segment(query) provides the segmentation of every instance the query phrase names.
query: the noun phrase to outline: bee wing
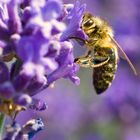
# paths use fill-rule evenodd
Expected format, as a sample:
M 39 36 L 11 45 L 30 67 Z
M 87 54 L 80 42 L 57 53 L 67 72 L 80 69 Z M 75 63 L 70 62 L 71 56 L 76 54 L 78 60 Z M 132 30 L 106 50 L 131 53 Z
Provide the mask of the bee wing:
M 122 57 L 123 58 L 127 61 L 133 71 L 136 76 L 137 74 L 137 72 L 134 66 L 124 51 L 121 47 L 116 41 L 114 38 L 109 35 L 109 36 L 114 44 L 117 46 L 118 50 Z

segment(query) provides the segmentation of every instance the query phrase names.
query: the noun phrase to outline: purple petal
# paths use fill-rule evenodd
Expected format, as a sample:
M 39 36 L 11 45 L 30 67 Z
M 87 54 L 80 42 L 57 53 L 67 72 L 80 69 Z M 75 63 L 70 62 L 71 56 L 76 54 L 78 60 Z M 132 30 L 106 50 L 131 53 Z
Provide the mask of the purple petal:
M 76 73 L 78 72 L 80 67 L 78 66 L 80 65 L 75 64 L 74 63 L 70 72 L 69 70 L 69 72 L 66 76 L 65 74 L 65 78 L 69 78 L 74 84 L 79 85 L 80 83 L 80 79 L 81 78 L 77 77 Z
M 20 18 L 18 12 L 19 14 L 18 9 L 18 3 L 21 1 L 16 0 L 12 0 L 8 3 L 7 7 L 8 5 L 8 13 L 9 17 L 8 24 L 11 34 L 15 33 L 19 33 L 22 29 Z
M 42 79 L 33 78 L 32 80 L 26 89 L 26 93 L 27 91 L 29 95 L 32 96 L 36 94 L 40 89 L 42 89 L 43 86 L 47 84 L 47 80 L 45 76 L 42 75 L 40 76 Z
M 43 18 L 46 22 L 46 19 L 48 21 L 52 19 L 55 19 L 60 16 L 62 8 L 62 5 L 61 0 L 57 1 L 59 0 L 50 0 L 48 1 L 47 1 L 45 6 L 42 8 L 42 12 Z
M 0 19 L 5 23 L 7 23 L 9 17 L 8 16 L 7 5 L 4 3 L 0 3 Z
M 48 107 L 46 103 L 47 102 L 44 102 L 38 99 L 33 99 L 32 104 L 28 107 L 31 109 L 38 111 L 43 111 L 47 109 Z
M 47 46 L 48 40 L 43 34 L 41 31 L 37 31 L 34 35 L 30 36 L 26 36 L 22 37 L 18 44 L 17 48 L 17 52 L 19 56 L 22 60 L 26 62 L 28 61 L 32 61 L 36 63 L 39 61 L 40 61 L 40 57 L 46 54 L 48 50 L 47 51 Z
M 58 61 L 59 66 L 71 64 L 74 62 L 73 49 L 73 47 L 71 43 L 67 41 L 63 42 L 61 42 L 61 48 L 60 53 L 56 59 L 57 63 Z
M 80 81 L 78 77 L 77 78 L 76 73 L 79 69 L 78 70 L 79 66 L 75 64 L 74 63 L 73 48 L 72 44 L 70 42 L 64 41 L 66 42 L 61 43 L 62 47 L 59 55 L 56 59 L 57 63 L 58 61 L 59 67 L 57 69 L 47 76 L 48 84 L 48 85 L 60 78 L 68 78 L 73 82 L 78 85 Z
M 8 80 L 9 80 L 10 76 L 8 68 L 3 62 L 0 62 L 0 83 L 2 83 Z
M 13 86 L 10 82 L 5 82 L 5 83 L 0 85 L 0 97 L 3 98 L 7 99 L 11 98 L 16 94 L 15 90 Z
M 69 39 L 73 37 L 78 38 L 80 38 L 84 40 L 88 38 L 86 34 L 85 35 L 84 31 L 80 28 L 82 21 L 83 16 L 86 6 L 87 5 L 83 4 L 82 7 L 78 1 L 74 4 L 76 5 L 74 7 L 71 11 L 69 15 L 68 13 L 68 17 L 67 17 L 69 21 L 67 29 L 65 30 L 61 36 L 61 41 L 64 41 Z
M 15 103 L 22 106 L 26 106 L 30 104 L 31 104 L 32 100 L 32 99 L 29 95 L 25 94 L 23 94 L 19 96 L 14 99 Z
M 14 88 L 15 88 L 17 92 L 24 90 L 26 90 L 24 89 L 28 86 L 30 82 L 32 77 L 29 75 L 24 74 L 24 72 L 21 72 L 19 75 L 14 78 L 13 82 Z
M 77 85 L 81 84 L 80 83 L 80 81 L 79 77 L 76 76 L 76 72 L 77 72 L 76 70 L 74 74 L 73 72 L 75 67 L 76 66 L 72 64 L 70 65 L 64 65 L 62 66 L 58 69 L 49 75 L 48 76 L 47 78 L 48 82 L 47 84 L 49 85 L 60 78 L 64 77 L 62 78 L 68 78 L 74 83 Z

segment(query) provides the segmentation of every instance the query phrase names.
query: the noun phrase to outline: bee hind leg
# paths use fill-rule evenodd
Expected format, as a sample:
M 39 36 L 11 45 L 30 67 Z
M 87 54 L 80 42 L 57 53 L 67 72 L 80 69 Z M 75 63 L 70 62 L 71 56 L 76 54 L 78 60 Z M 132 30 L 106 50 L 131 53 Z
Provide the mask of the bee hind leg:
M 97 56 L 96 57 L 92 57 L 90 60 L 90 62 L 89 62 L 91 67 L 96 68 L 104 65 L 108 63 L 109 59 L 109 57 Z
M 82 56 L 78 58 L 75 58 L 74 62 L 80 65 L 81 67 L 90 68 L 90 67 L 93 68 L 99 67 L 104 65 L 108 63 L 109 59 L 109 57 L 104 57 L 100 56 L 92 57 L 89 55 L 85 55 L 87 56 Z
M 80 58 L 75 58 L 74 62 L 78 64 L 82 67 L 86 67 L 86 68 L 90 67 L 90 59 L 92 58 L 86 57 L 78 57 Z

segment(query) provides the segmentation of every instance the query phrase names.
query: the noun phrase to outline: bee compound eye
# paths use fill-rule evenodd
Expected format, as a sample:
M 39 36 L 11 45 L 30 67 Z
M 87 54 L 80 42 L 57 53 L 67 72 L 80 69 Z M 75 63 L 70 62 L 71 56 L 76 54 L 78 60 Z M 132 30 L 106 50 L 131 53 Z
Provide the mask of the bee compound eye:
M 88 19 L 90 20 L 87 20 L 84 24 L 85 27 L 89 27 L 93 25 L 94 23 L 92 19 Z

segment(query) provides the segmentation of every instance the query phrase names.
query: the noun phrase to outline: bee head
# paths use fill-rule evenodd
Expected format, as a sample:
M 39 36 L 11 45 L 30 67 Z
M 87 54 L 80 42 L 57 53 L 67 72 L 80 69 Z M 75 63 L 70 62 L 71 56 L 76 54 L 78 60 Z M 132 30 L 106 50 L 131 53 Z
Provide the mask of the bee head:
M 85 13 L 83 17 L 83 19 L 81 27 L 85 32 L 88 36 L 93 36 L 90 34 L 100 34 L 101 36 L 105 34 L 111 34 L 111 37 L 113 33 L 112 29 L 105 20 L 97 16 L 93 16 L 93 15 L 89 13 Z
M 95 27 L 95 23 L 93 17 L 90 13 L 85 13 L 83 19 L 82 23 L 82 27 L 80 27 L 84 30 L 89 30 L 90 28 L 94 28 Z
M 87 35 L 90 35 L 90 33 L 95 31 L 95 32 L 99 30 L 101 28 L 102 24 L 102 20 L 98 17 L 96 17 L 89 13 L 85 13 L 83 19 L 81 28 L 84 30 Z

